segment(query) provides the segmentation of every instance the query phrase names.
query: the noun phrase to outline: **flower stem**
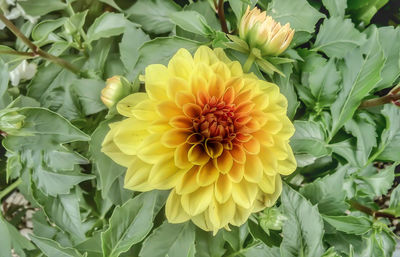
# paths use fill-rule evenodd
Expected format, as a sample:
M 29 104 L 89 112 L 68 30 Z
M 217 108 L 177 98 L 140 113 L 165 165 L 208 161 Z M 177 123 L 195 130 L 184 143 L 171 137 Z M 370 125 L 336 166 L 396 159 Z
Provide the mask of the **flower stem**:
M 256 57 L 251 51 L 243 67 L 244 72 L 247 73 L 249 72 L 255 60 Z
M 45 59 L 57 64 L 72 72 L 76 74 L 80 74 L 80 70 L 74 66 L 70 63 L 60 58 L 50 54 L 42 50 L 27 38 L 17 27 L 0 12 L 0 19 L 6 26 L 14 35 L 22 40 L 32 51 L 31 57 L 32 56 L 33 57 L 40 56 Z
M 359 109 L 378 106 L 386 104 L 391 102 L 394 101 L 400 100 L 400 84 L 395 87 L 387 94 L 384 96 L 378 98 L 370 99 L 363 101 L 359 107 Z
M 222 31 L 228 34 L 229 33 L 225 17 L 224 10 L 224 0 L 219 0 L 218 5 L 216 7 L 218 13 L 218 17 L 220 22 Z M 216 2 L 214 0 L 214 6 Z
M 365 213 L 366 214 L 367 214 L 374 217 L 374 218 L 381 217 L 392 219 L 394 219 L 399 218 L 391 214 L 379 211 L 375 211 L 372 209 L 357 202 L 353 200 L 350 200 L 350 203 L 353 208 Z
M 0 193 L 0 201 L 7 195 L 11 192 L 22 183 L 22 179 L 20 178 L 14 182 L 2 191 Z

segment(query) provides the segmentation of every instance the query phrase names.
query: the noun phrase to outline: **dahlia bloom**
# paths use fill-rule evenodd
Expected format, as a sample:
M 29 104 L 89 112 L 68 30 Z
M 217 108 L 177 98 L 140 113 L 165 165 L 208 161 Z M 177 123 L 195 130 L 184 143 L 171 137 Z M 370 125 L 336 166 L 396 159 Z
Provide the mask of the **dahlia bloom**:
M 260 50 L 262 55 L 277 56 L 284 52 L 290 44 L 294 35 L 294 30 L 290 28 L 290 24 L 288 23 L 283 26 L 274 20 L 271 16 L 267 16 L 265 11 L 261 12 L 257 7 L 253 8 L 252 10 L 248 7 L 239 24 L 239 35 L 242 40 L 246 41 L 250 48 L 256 48 Z
M 273 205 L 281 192 L 282 186 L 280 174 L 287 175 L 295 170 L 296 162 L 288 142 L 294 131 L 294 127 L 286 115 L 287 101 L 276 85 L 259 79 L 252 74 L 244 74 L 239 62 L 229 60 L 221 49 L 212 50 L 202 45 L 193 56 L 187 50 L 181 49 L 174 55 L 167 66 L 156 64 L 148 66 L 145 71 L 145 81 L 146 93 L 136 93 L 128 96 L 119 102 L 117 106 L 118 112 L 128 118 L 110 125 L 111 129 L 104 140 L 102 151 L 119 164 L 126 167 L 125 188 L 137 191 L 147 191 L 155 189 L 166 190 L 171 189 L 166 205 L 166 217 L 170 223 L 179 223 L 191 220 L 203 230 L 216 232 L 223 227 L 229 229 L 228 224 L 239 226 L 245 222 L 251 213 L 256 212 Z

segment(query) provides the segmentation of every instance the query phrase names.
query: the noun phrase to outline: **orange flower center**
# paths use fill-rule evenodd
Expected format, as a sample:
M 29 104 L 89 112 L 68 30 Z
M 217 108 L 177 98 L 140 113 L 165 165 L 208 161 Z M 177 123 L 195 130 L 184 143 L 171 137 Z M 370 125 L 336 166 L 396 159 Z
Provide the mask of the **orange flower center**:
M 204 139 L 212 140 L 222 142 L 230 142 L 235 136 L 235 128 L 233 119 L 235 114 L 234 112 L 236 107 L 235 104 L 225 104 L 225 102 L 218 99 L 216 99 L 213 95 L 207 103 L 201 106 L 202 110 L 200 116 L 194 119 L 193 120 L 193 124 L 194 132 L 198 133 L 204 137 Z

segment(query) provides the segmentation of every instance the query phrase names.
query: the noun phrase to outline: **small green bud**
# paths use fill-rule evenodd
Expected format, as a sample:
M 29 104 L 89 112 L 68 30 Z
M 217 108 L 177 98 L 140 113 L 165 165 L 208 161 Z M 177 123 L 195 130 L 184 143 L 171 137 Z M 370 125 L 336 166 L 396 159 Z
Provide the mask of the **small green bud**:
M 101 99 L 104 104 L 109 108 L 113 106 L 120 100 L 126 96 L 130 93 L 130 85 L 128 81 L 124 78 L 120 76 L 114 76 L 108 79 L 107 79 L 105 88 L 102 89 L 101 94 Z
M 273 207 L 265 209 L 263 213 L 261 213 L 260 220 L 259 219 L 260 225 L 268 234 L 269 229 L 270 230 L 281 230 L 282 228 L 283 222 L 288 219 L 282 214 L 280 212 L 277 208 Z

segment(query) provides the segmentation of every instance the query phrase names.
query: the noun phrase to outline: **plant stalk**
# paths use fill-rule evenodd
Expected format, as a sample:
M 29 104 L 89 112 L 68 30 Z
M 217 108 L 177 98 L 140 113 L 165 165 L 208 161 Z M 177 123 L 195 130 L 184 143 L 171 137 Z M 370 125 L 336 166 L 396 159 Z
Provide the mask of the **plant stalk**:
M 367 108 L 372 107 L 383 105 L 391 102 L 394 101 L 400 100 L 400 84 L 399 84 L 393 88 L 389 93 L 384 96 L 378 98 L 370 99 L 363 101 L 359 107 L 359 109 Z
M 18 179 L 2 191 L 0 193 L 0 201 L 7 195 L 20 185 L 22 183 L 22 179 L 20 178 Z
M 226 34 L 230 34 L 229 33 L 228 29 L 224 12 L 224 0 L 219 0 L 218 5 L 216 7 L 218 15 L 218 16 L 221 26 L 222 31 L 226 33 Z M 214 0 L 214 4 L 216 3 Z
M 365 213 L 375 218 L 380 217 L 382 217 L 391 219 L 395 219 L 399 217 L 397 217 L 391 214 L 379 211 L 375 211 L 372 209 L 357 202 L 353 200 L 350 200 L 350 204 L 353 208 Z
M 80 70 L 74 66 L 70 63 L 60 58 L 50 54 L 42 50 L 27 38 L 17 27 L 0 12 L 0 19 L 6 26 L 15 36 L 19 38 L 32 50 L 32 54 L 29 55 L 33 57 L 40 56 L 45 59 L 57 64 L 70 71 L 76 74 L 80 74 Z
M 246 73 L 248 73 L 250 70 L 256 58 L 256 57 L 251 51 L 244 65 L 243 66 L 243 71 Z

